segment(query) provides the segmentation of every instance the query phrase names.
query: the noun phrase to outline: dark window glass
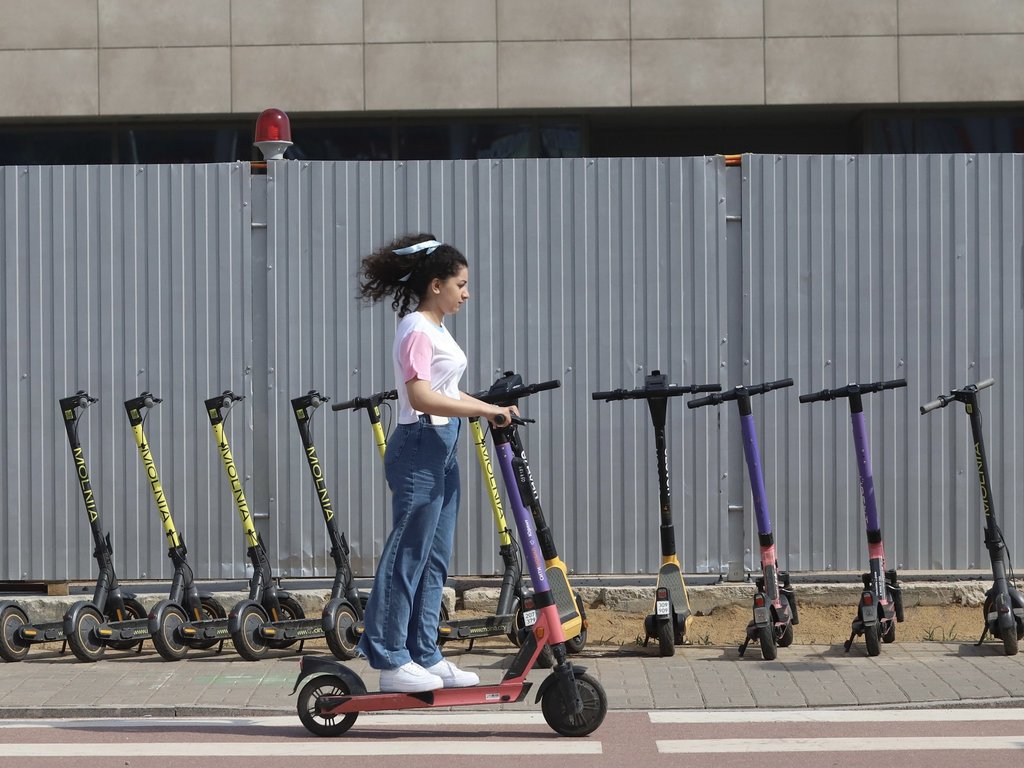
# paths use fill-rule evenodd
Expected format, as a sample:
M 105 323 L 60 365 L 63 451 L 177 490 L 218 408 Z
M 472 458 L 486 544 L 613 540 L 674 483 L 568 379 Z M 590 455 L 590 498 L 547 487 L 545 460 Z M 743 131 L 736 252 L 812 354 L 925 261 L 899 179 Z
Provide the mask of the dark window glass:
M 251 134 L 240 129 L 193 129 L 184 128 L 171 128 L 151 129 L 143 128 L 121 130 L 118 135 L 119 162 L 127 164 L 170 163 L 198 163 L 227 162 L 250 159 Z
M 553 124 L 542 124 L 539 131 L 539 151 L 536 156 L 546 158 L 577 157 L 583 156 L 583 134 L 581 125 L 577 123 L 555 123 Z
M 55 130 L 47 128 L 36 131 L 0 132 L 0 165 L 62 165 L 109 164 L 114 161 L 113 157 L 111 135 L 109 131 L 91 131 Z
M 293 146 L 285 152 L 286 159 L 317 160 L 387 160 L 392 158 L 392 132 L 389 126 L 297 127 L 293 122 L 292 129 Z

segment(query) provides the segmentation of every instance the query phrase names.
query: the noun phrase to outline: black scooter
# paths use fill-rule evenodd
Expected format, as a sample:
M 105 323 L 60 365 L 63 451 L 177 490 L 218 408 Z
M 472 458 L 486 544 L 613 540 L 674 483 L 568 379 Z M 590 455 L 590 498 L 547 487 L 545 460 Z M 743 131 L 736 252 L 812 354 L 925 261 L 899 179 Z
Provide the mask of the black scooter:
M 253 574 L 249 583 L 249 597 L 234 606 L 228 616 L 228 632 L 237 651 L 244 659 L 254 661 L 263 658 L 271 648 L 284 648 L 294 644 L 295 638 L 280 638 L 277 624 L 304 618 L 304 612 L 293 596 L 276 585 L 265 546 L 254 525 L 224 429 L 225 418 L 229 410 L 244 398 L 227 389 L 220 395 L 207 399 L 204 404 L 211 426 L 216 446 L 221 457 L 239 516 L 247 546 L 247 554 L 253 567 Z
M 81 390 L 59 401 L 77 477 L 82 494 L 95 548 L 93 553 L 99 569 L 92 600 L 77 602 L 60 622 L 33 624 L 22 607 L 15 602 L 0 602 L 0 658 L 12 662 L 23 660 L 33 644 L 63 641 L 62 653 L 69 644 L 76 657 L 84 661 L 92 661 L 101 657 L 106 646 L 121 650 L 139 646 L 148 633 L 146 626 L 146 611 L 133 594 L 122 589 L 115 574 L 110 537 L 103 530 L 78 432 L 80 417 L 84 410 L 99 400 Z
M 657 638 L 660 656 L 672 656 L 675 652 L 675 646 L 685 643 L 687 631 L 693 620 L 684 579 L 676 548 L 668 472 L 666 429 L 667 403 L 669 397 L 722 390 L 720 384 L 685 385 L 669 385 L 665 374 L 655 370 L 646 377 L 644 388 L 629 390 L 623 389 L 592 393 L 592 399 L 608 401 L 642 399 L 647 401 L 654 432 L 659 491 L 661 559 L 655 593 L 654 612 L 646 617 L 644 623 L 645 635 L 644 646 L 653 638 Z
M 149 410 L 163 400 L 146 391 L 136 397 L 124 402 L 126 412 L 168 544 L 168 555 L 174 567 L 169 597 L 157 603 L 149 614 L 148 627 L 154 646 L 161 657 L 170 662 L 184 658 L 189 649 L 205 650 L 219 644 L 218 651 L 222 650 L 224 640 L 228 639 L 226 609 L 212 594 L 198 591 L 187 557 L 187 549 L 180 531 L 176 528 L 167 499 L 161 484 L 155 460 L 144 432 L 144 423 Z
M 955 402 L 963 403 L 970 420 L 985 523 L 985 544 L 989 554 L 994 582 L 987 592 L 983 609 L 984 627 L 977 645 L 981 645 L 988 633 L 1002 641 L 1005 654 L 1010 657 L 1018 653 L 1019 641 L 1024 639 L 1024 599 L 1017 588 L 1003 534 L 998 524 L 982 429 L 982 421 L 977 392 L 994 384 L 995 380 L 990 378 L 981 382 L 964 386 L 921 406 L 921 415 Z

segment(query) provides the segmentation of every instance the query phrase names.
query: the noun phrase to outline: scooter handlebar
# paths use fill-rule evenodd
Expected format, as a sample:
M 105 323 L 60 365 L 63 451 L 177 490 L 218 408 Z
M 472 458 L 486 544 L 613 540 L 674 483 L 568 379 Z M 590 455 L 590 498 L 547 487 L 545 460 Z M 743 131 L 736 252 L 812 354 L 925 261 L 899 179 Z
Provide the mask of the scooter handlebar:
M 650 399 L 708 392 L 717 392 L 722 390 L 721 384 L 696 384 L 694 385 L 668 385 L 664 387 L 652 388 L 641 388 L 629 390 L 623 388 L 610 391 L 596 392 L 592 393 L 592 399 L 596 401 L 604 400 L 609 402 L 618 400 L 637 399 Z
M 337 403 L 331 406 L 333 411 L 338 411 L 356 409 L 375 406 L 386 400 L 397 400 L 397 390 L 390 390 L 376 393 L 368 397 L 357 397 L 345 402 Z
M 490 404 L 512 404 L 518 399 L 544 391 L 559 388 L 562 382 L 556 379 L 534 384 L 515 386 L 505 390 L 493 391 L 489 390 L 474 394 L 474 398 Z
M 967 402 L 966 398 L 969 393 L 975 393 L 980 390 L 985 389 L 994 385 L 995 379 L 991 377 L 974 384 L 969 384 L 962 388 L 952 390 L 949 395 L 941 395 L 936 399 L 920 406 L 920 412 L 922 415 L 938 408 L 944 407 L 950 403 L 956 401 Z
M 835 397 L 831 390 L 826 389 L 815 393 L 811 393 L 800 395 L 798 399 L 801 404 L 831 400 Z

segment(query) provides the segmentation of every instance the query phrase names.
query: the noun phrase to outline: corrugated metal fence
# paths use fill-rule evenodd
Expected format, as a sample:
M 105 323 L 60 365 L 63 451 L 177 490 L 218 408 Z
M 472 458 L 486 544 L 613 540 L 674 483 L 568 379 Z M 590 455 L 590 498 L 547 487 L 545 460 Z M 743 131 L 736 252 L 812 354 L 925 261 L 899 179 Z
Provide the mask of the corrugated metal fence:
M 339 400 L 391 387 L 390 348 L 395 319 L 389 307 L 365 307 L 355 297 L 359 258 L 398 232 L 427 230 L 463 249 L 471 261 L 471 302 L 449 324 L 471 360 L 464 388 L 474 392 L 509 367 L 530 380 L 561 379 L 564 387 L 523 403 L 538 423 L 523 432 L 542 498 L 564 558 L 579 573 L 645 573 L 658 563 L 658 518 L 651 429 L 642 403 L 592 403 L 593 390 L 638 386 L 653 368 L 679 382 L 747 383 L 791 375 L 797 386 L 754 400 L 781 560 L 793 570 L 862 568 L 863 526 L 845 402 L 799 406 L 796 394 L 854 381 L 907 376 L 910 388 L 865 399 L 889 560 L 905 568 L 984 567 L 980 512 L 965 415 L 951 409 L 920 418 L 916 406 L 952 386 L 995 375 L 998 385 L 984 397 L 997 502 L 1011 553 L 1024 549 L 1024 528 L 1015 512 L 1024 487 L 1018 472 L 1024 325 L 1021 156 L 796 157 L 746 156 L 738 169 L 716 158 L 459 161 L 399 163 L 271 163 L 267 175 L 250 175 L 249 165 L 0 168 L 3 345 L 0 579 L 84 578 L 95 570 L 55 400 L 83 387 L 102 400 L 86 417 L 82 438 L 120 575 L 156 577 L 169 574 L 159 526 L 120 402 L 146 388 L 165 398 L 145 426 L 173 509 L 201 577 L 243 577 L 247 560 L 201 401 L 228 386 L 248 396 L 227 426 L 258 526 L 285 576 L 322 574 L 330 567 L 323 529 L 288 400 L 315 387 Z M 727 507 L 744 505 L 746 548 L 757 551 L 735 407 L 689 411 L 681 398 L 670 402 L 670 458 L 677 537 L 685 570 L 718 573 L 729 559 Z M 314 434 L 342 527 L 351 541 L 357 573 L 370 574 L 391 518 L 382 470 L 363 415 L 325 410 L 316 416 Z M 468 440 L 460 452 L 466 489 L 452 573 L 491 573 L 497 568 L 495 538 Z

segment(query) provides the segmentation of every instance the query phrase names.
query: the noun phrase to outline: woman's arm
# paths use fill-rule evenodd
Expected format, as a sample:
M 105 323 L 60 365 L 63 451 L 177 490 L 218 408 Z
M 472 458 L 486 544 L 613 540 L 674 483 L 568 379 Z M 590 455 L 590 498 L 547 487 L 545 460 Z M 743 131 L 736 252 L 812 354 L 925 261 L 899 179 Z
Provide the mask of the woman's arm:
M 410 404 L 415 410 L 436 416 L 453 417 L 484 417 L 493 423 L 494 419 L 500 415 L 504 416 L 507 422 L 511 420 L 511 413 L 518 413 L 517 409 L 488 404 L 461 392 L 463 399 L 457 400 L 430 389 L 430 382 L 420 379 L 411 379 L 406 384 Z

